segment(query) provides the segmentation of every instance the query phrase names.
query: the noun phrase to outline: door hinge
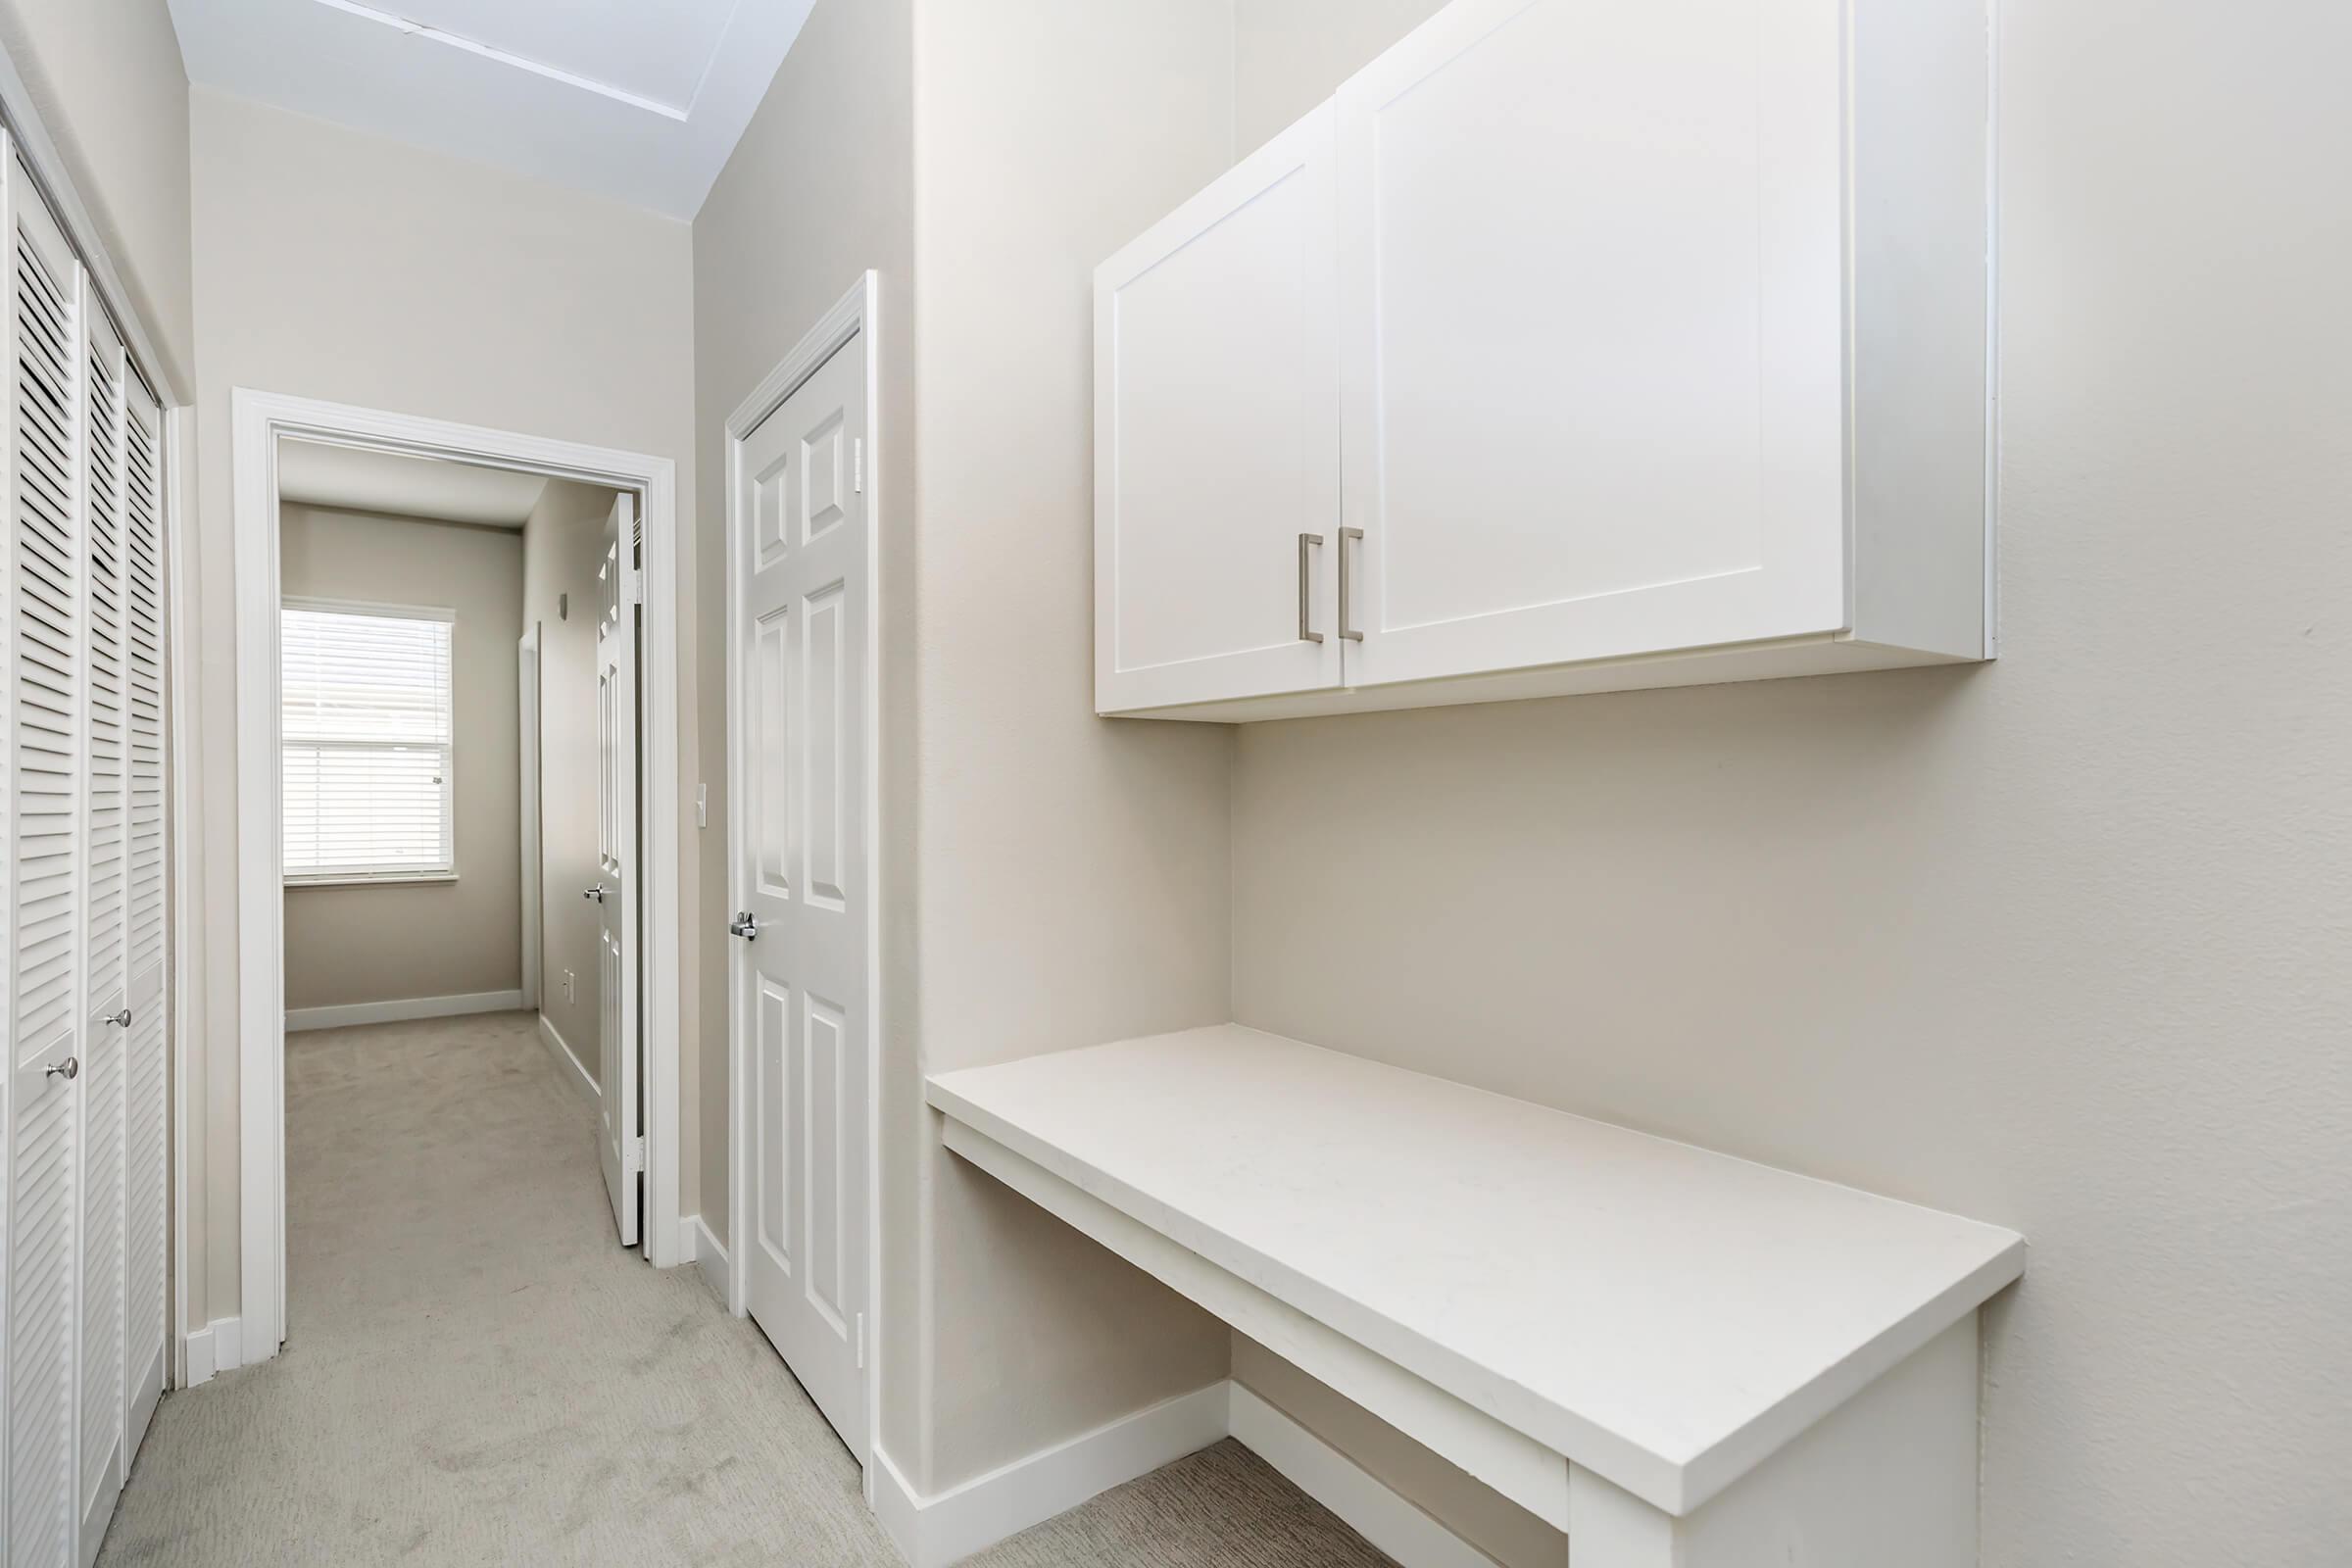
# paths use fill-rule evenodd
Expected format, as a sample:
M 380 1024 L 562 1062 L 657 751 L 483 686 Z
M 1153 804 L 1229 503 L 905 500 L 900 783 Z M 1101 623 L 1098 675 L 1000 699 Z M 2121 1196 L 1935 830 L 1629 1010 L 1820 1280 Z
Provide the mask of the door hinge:
M 866 1363 L 866 1323 L 865 1314 L 858 1312 L 856 1317 L 857 1368 L 863 1371 Z
M 861 436 L 853 439 L 853 485 L 854 493 L 862 494 L 864 490 L 863 458 L 863 444 Z
M 645 1172 L 647 1159 L 646 1141 L 642 1135 L 632 1139 L 627 1147 L 625 1169 L 633 1174 Z

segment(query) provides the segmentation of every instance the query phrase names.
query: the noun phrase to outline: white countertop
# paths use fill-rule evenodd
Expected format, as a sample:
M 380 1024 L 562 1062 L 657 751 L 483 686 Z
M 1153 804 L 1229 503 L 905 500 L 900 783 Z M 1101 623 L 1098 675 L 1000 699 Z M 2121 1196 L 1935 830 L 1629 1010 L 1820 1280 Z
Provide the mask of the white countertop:
M 2013 1232 L 1228 1024 L 935 1075 L 928 1096 L 938 1109 L 1489 1414 L 1628 1489 L 1693 1507 L 2023 1273 L 2026 1244 Z

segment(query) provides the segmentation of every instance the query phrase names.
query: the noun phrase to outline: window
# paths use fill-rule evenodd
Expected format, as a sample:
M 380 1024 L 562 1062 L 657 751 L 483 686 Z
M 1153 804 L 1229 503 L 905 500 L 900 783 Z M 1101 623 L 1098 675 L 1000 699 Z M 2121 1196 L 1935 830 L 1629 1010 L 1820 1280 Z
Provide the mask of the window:
M 284 878 L 289 884 L 435 879 L 454 877 L 452 612 L 441 610 L 288 599 L 281 610 L 281 799 Z

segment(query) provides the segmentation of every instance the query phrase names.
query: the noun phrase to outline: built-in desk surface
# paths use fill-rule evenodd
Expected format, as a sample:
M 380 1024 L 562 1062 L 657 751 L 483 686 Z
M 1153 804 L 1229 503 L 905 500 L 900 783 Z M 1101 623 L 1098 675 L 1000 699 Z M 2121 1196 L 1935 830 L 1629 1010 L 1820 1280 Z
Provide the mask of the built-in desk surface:
M 933 1076 L 928 1099 L 944 1114 L 1509 1427 L 1674 1514 L 1693 1509 L 2020 1275 L 2026 1246 L 2010 1231 L 1230 1024 Z

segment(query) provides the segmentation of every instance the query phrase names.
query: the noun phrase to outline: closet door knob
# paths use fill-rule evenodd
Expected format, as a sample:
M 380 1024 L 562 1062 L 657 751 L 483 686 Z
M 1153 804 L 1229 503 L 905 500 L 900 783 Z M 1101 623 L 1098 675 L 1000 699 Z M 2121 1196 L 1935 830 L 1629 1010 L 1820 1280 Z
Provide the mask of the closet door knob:
M 49 1065 L 45 1070 L 45 1076 L 58 1077 L 71 1081 L 77 1077 L 79 1068 L 77 1056 L 69 1055 L 60 1062 Z
M 119 1027 L 128 1027 L 132 1021 L 133 1014 L 130 1008 L 126 1006 L 116 1013 L 103 1017 L 100 1021 Z
M 584 890 L 584 898 L 590 901 L 602 904 L 606 897 L 605 890 L 599 885 L 593 885 Z
M 741 937 L 748 941 L 756 940 L 760 926 L 760 920 L 751 912 L 745 911 L 736 915 L 729 923 L 728 928 L 731 934 Z

